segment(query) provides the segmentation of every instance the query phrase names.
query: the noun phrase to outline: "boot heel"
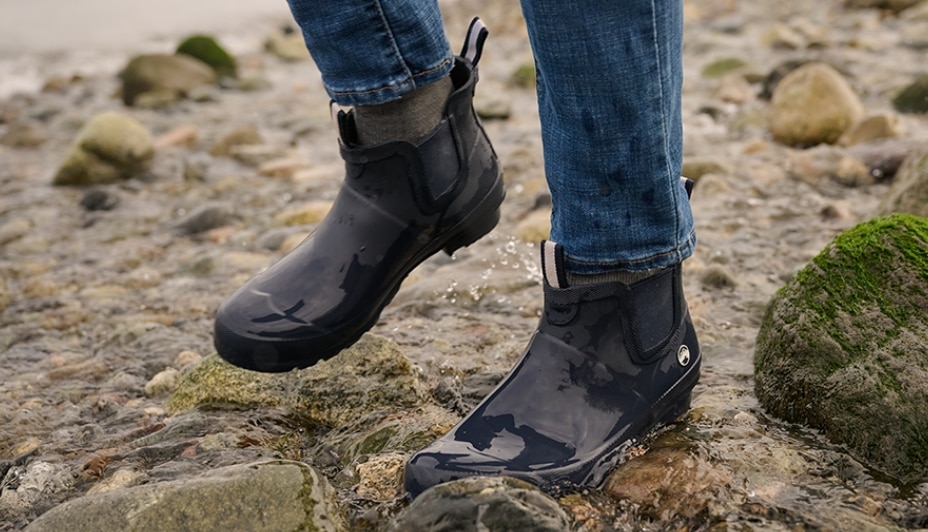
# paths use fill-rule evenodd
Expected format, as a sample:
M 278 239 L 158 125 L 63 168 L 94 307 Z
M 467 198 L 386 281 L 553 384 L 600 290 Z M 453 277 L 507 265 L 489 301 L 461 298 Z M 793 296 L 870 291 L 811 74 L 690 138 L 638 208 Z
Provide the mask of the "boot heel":
M 500 218 L 500 210 L 496 208 L 488 216 L 478 216 L 474 223 L 464 228 L 447 242 L 443 250 L 450 256 L 454 254 L 460 248 L 469 246 L 491 231 L 497 225 Z
M 662 417 L 658 419 L 656 426 L 664 426 L 675 422 L 676 421 L 690 410 L 692 393 L 688 392 L 686 395 L 677 400 L 677 402 L 670 407 Z

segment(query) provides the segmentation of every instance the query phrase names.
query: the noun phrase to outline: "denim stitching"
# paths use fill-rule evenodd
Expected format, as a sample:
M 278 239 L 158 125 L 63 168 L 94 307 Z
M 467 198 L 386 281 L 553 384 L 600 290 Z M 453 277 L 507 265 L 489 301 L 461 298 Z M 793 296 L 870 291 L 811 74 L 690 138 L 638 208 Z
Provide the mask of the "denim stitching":
M 637 271 L 628 269 L 632 266 L 657 262 L 667 257 L 677 256 L 680 260 L 675 261 L 678 263 L 685 259 L 684 255 L 689 251 L 690 255 L 696 243 L 696 237 L 695 230 L 691 230 L 687 236 L 683 244 L 669 251 L 651 255 L 642 259 L 604 262 L 594 261 L 584 261 L 565 256 L 565 261 L 568 265 L 567 269 L 573 273 L 578 273 L 570 269 L 571 264 L 575 266 L 601 269 L 610 271 L 614 270 Z
M 669 143 L 670 131 L 667 118 L 668 112 L 665 95 L 664 70 L 664 64 L 662 60 L 657 17 L 657 8 L 655 0 L 651 0 L 652 17 L 652 31 L 654 47 L 655 60 L 657 64 L 657 83 L 659 91 L 661 127 L 663 134 L 662 140 L 664 151 L 665 161 L 666 183 L 675 183 L 675 178 L 671 165 L 672 160 Z M 674 208 L 675 225 L 675 237 L 680 234 L 681 222 L 678 208 Z M 681 199 L 678 187 L 671 186 L 671 196 L 676 205 Z M 680 246 L 674 252 L 681 251 Z M 662 255 L 658 255 L 653 258 L 658 259 Z M 633 260 L 630 264 L 636 263 Z M 675 2 L 680 0 L 670 0 Z
M 417 73 L 410 74 L 402 81 L 398 83 L 388 85 L 374 89 L 362 91 L 331 91 L 335 94 L 344 95 L 360 95 L 371 94 L 388 90 L 395 90 L 411 80 L 425 76 L 441 70 L 453 60 L 449 57 L 443 60 L 439 65 L 433 68 L 421 71 Z

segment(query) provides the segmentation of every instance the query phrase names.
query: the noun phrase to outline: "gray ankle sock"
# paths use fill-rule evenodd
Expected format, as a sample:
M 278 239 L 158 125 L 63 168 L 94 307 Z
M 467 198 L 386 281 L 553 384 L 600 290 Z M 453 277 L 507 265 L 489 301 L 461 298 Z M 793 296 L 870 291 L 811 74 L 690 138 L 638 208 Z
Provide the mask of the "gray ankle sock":
M 643 271 L 628 271 L 618 270 L 601 274 L 587 275 L 583 275 L 567 272 L 567 281 L 569 286 L 610 282 L 620 282 L 626 285 L 630 285 L 648 278 L 664 271 L 664 269 L 654 269 Z
M 447 76 L 440 80 L 415 90 L 399 100 L 380 105 L 364 106 L 355 106 L 354 112 L 358 135 L 358 140 L 361 145 L 375 145 L 390 141 L 402 140 L 417 143 L 435 128 L 441 120 L 446 103 L 453 89 L 451 78 Z

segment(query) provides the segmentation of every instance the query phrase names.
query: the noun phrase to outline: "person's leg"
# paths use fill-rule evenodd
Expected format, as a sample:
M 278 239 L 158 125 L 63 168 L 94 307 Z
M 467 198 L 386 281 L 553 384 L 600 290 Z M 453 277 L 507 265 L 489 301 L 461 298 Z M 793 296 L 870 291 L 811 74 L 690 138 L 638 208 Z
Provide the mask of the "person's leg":
M 291 11 L 303 34 L 307 47 L 322 75 L 327 92 L 336 103 L 342 106 L 373 105 L 394 101 L 411 92 L 447 76 L 454 63 L 452 51 L 446 39 L 437 1 L 403 0 L 288 0 Z
M 695 241 L 687 194 L 679 175 L 681 164 L 681 126 L 680 122 L 682 11 L 681 0 L 568 0 L 557 2 L 522 0 L 536 61 L 545 166 L 553 202 L 552 240 L 542 244 L 545 306 L 538 328 L 519 362 L 497 389 L 449 433 L 411 458 L 404 472 L 407 491 L 414 496 L 432 485 L 476 474 L 515 476 L 554 491 L 566 486 L 597 486 L 629 446 L 639 442 L 654 426 L 671 422 L 689 408 L 691 391 L 698 380 L 701 362 L 698 343 L 683 295 L 680 264 L 692 251 Z
M 471 25 L 464 54 L 453 59 L 444 40 L 436 2 L 356 0 L 347 1 L 291 0 L 291 7 L 335 103 L 355 106 L 338 114 L 339 142 L 347 174 L 332 208 L 313 233 L 287 256 L 243 285 L 217 311 L 214 342 L 218 353 L 229 362 L 250 369 L 273 372 L 305 367 L 337 354 L 373 326 L 407 274 L 428 257 L 441 250 L 450 253 L 479 239 L 496 225 L 504 191 L 497 159 L 472 107 L 477 63 L 485 34 L 481 24 Z
M 441 119 L 445 101 L 452 91 L 452 84 L 448 76 L 455 61 L 444 32 L 437 2 L 360 0 L 342 1 L 288 0 L 291 10 L 302 32 L 308 48 L 322 74 L 326 90 L 336 104 L 343 106 L 354 106 L 360 144 L 372 144 L 402 139 L 414 142 L 429 133 Z
M 679 180 L 682 154 L 681 97 L 682 73 L 682 0 L 625 0 L 621 2 L 580 0 L 549 2 L 524 0 L 523 7 L 537 64 L 538 94 L 546 172 L 553 201 L 551 239 L 565 247 L 568 271 L 573 274 L 599 274 L 616 270 L 638 271 L 673 266 L 690 255 L 695 242 L 691 212 Z

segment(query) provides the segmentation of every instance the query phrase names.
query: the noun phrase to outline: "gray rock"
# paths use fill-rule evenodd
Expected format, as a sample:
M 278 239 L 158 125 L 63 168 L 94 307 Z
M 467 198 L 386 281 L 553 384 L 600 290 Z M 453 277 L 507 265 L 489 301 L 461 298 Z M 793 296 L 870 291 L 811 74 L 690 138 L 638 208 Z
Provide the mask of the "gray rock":
M 227 467 L 215 470 L 199 478 L 139 486 L 87 496 L 72 500 L 54 508 L 30 524 L 25 530 L 75 532 L 107 530 L 161 531 L 220 530 L 282 531 L 313 530 L 345 530 L 345 520 L 335 501 L 335 492 L 325 479 L 304 463 L 277 461 Z
M 897 215 L 870 220 L 841 234 L 774 296 L 758 334 L 754 360 L 757 398 L 769 413 L 792 422 L 803 423 L 823 431 L 831 440 L 846 445 L 857 458 L 901 481 L 925 481 L 928 473 L 928 328 L 928 220 L 908 215 Z
M 0 136 L 0 144 L 15 148 L 32 148 L 37 147 L 45 143 L 49 136 L 48 132 L 42 124 L 33 120 L 15 121 L 8 125 L 5 133 Z
M 841 74 L 831 67 L 823 63 L 809 63 L 798 68 L 784 77 L 777 86 L 772 97 L 768 117 L 768 128 L 774 139 L 784 145 L 805 147 L 824 143 L 833 144 L 853 125 L 863 117 L 864 109 L 860 99 Z
M 571 520 L 556 501 L 530 484 L 508 477 L 472 477 L 435 486 L 423 493 L 390 523 L 388 531 L 403 532 L 412 530 L 485 532 L 526 530 L 559 532 L 570 529 Z
M 134 57 L 121 73 L 122 86 L 121 93 L 125 105 L 134 105 L 140 96 L 147 93 L 159 94 L 158 100 L 165 105 L 185 97 L 191 92 L 200 87 L 214 85 L 217 79 L 216 74 L 208 65 L 187 55 L 152 54 Z
M 186 215 L 176 226 L 183 233 L 192 235 L 202 233 L 229 224 L 234 217 L 234 211 L 230 205 L 219 203 L 213 203 L 200 206 Z
M 15 489 L 8 485 L 0 495 L 0 510 L 5 508 L 14 509 L 21 509 L 30 507 L 49 495 L 67 491 L 74 484 L 74 476 L 69 466 L 62 464 L 36 461 L 19 471 Z M 9 482 L 9 472 L 6 480 Z
M 53 185 L 81 185 L 105 183 L 126 179 L 147 171 L 151 166 L 154 155 L 154 142 L 146 128 L 134 117 L 121 113 L 111 111 L 102 113 L 91 118 L 81 129 L 53 178 Z
M 928 150 L 911 155 L 907 157 L 897 173 L 889 190 L 877 208 L 877 214 L 882 215 L 893 213 L 906 213 L 928 218 Z
M 209 154 L 213 156 L 231 156 L 234 148 L 242 146 L 253 145 L 260 145 L 264 142 L 260 133 L 256 127 L 252 125 L 247 125 L 238 128 L 226 134 L 210 148 Z
M 82 198 L 80 202 L 81 207 L 88 211 L 108 211 L 113 209 L 119 204 L 119 196 L 104 188 L 99 188 L 95 187 L 87 191 Z

